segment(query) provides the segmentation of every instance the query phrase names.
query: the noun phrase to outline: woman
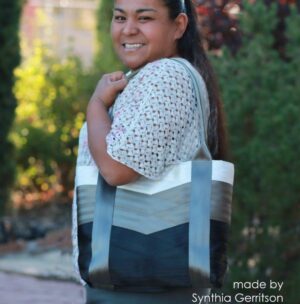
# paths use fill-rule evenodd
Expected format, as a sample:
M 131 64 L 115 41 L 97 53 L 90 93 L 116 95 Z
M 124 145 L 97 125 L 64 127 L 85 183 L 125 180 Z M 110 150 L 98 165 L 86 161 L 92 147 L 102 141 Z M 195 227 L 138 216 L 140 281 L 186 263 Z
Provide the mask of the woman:
M 206 113 L 208 124 L 208 145 L 214 159 L 225 158 L 225 143 L 222 110 L 217 87 L 212 70 L 203 50 L 196 22 L 196 13 L 190 0 L 115 0 L 111 31 L 112 39 L 116 52 L 123 64 L 136 74 L 129 83 L 124 74 L 120 71 L 105 75 L 100 80 L 87 108 L 87 122 L 81 130 L 77 165 L 97 166 L 102 176 L 109 185 L 116 186 L 127 184 L 137 180 L 142 176 L 155 180 L 163 176 L 172 165 L 193 159 L 199 147 L 199 114 L 190 76 L 180 64 L 169 58 L 176 57 L 185 58 L 197 69 L 205 81 L 209 98 L 210 113 Z M 167 292 L 153 293 L 115 292 L 87 287 L 87 303 L 127 303 L 131 304 L 188 303 L 194 299 L 191 289 L 171 290 Z M 204 289 L 197 292 L 199 296 L 208 294 L 209 290 Z M 75 259 L 77 244 L 75 239 Z

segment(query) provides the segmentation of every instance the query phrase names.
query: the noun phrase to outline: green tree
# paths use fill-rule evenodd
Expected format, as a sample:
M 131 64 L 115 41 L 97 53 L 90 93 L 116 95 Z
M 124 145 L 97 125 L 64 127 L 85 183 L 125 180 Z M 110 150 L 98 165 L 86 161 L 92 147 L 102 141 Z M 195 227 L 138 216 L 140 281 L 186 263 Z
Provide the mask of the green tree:
M 4 212 L 7 203 L 9 199 L 9 188 L 13 185 L 14 179 L 15 162 L 13 156 L 13 147 L 11 143 L 8 139 L 8 135 L 13 122 L 16 105 L 16 101 L 12 91 L 14 83 L 14 78 L 13 71 L 20 61 L 20 54 L 18 33 L 19 29 L 19 22 L 21 7 L 20 1 L 0 0 L 0 66 L 0 75 L 1 79 L 0 84 L 0 165 L 0 215 Z
M 286 297 L 284 303 L 296 303 L 300 297 L 297 287 L 300 283 L 299 273 L 300 269 L 300 228 L 299 224 L 300 180 L 298 176 L 300 169 L 299 155 L 300 139 L 300 109 L 299 105 L 300 87 L 299 79 L 300 65 L 299 47 L 300 43 L 300 17 L 294 8 L 288 20 L 287 36 L 289 40 L 287 49 L 289 60 L 283 61 L 276 50 L 272 46 L 274 42 L 272 32 L 276 25 L 276 4 L 268 8 L 259 0 L 252 5 L 245 1 L 240 23 L 243 34 L 243 45 L 234 58 L 227 49 L 223 49 L 223 56 L 212 58 L 216 71 L 219 76 L 227 116 L 232 152 L 236 166 L 235 201 L 233 205 L 233 213 L 230 273 L 227 292 L 232 291 L 232 281 L 276 280 L 285 282 L 282 294 Z M 257 289 L 252 291 L 252 293 L 258 293 Z
M 118 59 L 114 51 L 111 38 L 110 31 L 114 1 L 108 0 L 100 0 L 99 5 L 97 12 L 97 29 L 98 45 L 98 49 L 95 60 L 95 65 L 100 72 L 105 73 L 112 72 L 116 70 L 122 69 L 124 68 Z
M 73 186 L 74 166 L 76 158 L 79 131 L 83 123 L 85 110 L 91 90 L 90 83 L 90 75 L 83 68 L 78 58 L 70 56 L 64 60 L 60 61 L 40 44 L 36 44 L 33 56 L 27 59 L 16 71 L 17 81 L 15 87 L 15 92 L 19 105 L 17 109 L 17 115 L 13 131 L 11 136 L 17 148 L 18 170 L 18 187 L 30 191 L 45 191 L 58 185 L 62 186 L 63 193 L 67 193 Z
M 85 112 L 87 103 L 102 74 L 123 68 L 113 50 L 110 34 L 110 26 L 112 15 L 113 2 L 104 0 L 99 2 L 99 8 L 97 12 L 98 20 L 97 30 L 98 34 L 99 48 L 94 60 L 94 64 L 90 70 L 84 70 L 78 58 L 70 56 L 65 60 L 61 61 L 57 58 L 43 45 L 37 43 L 31 57 L 25 59 L 20 68 L 16 70 L 17 81 L 15 87 L 15 93 L 18 100 L 17 117 L 11 137 L 17 148 L 18 171 L 17 188 L 27 191 L 42 191 L 50 189 L 56 189 L 57 184 L 66 193 L 73 188 L 73 180 L 75 160 L 77 153 L 77 148 L 79 131 L 85 118 Z

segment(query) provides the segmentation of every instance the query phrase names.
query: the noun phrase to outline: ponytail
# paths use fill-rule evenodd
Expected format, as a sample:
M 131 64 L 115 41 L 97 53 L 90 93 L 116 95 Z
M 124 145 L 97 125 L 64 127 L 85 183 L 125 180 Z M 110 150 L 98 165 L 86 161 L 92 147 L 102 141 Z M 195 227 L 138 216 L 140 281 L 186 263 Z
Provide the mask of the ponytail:
M 203 48 L 201 34 L 198 26 L 196 10 L 191 0 L 163 0 L 164 4 L 168 7 L 170 19 L 175 19 L 179 14 L 183 12 L 182 1 L 184 1 L 184 11 L 187 15 L 189 20 L 186 31 L 178 42 L 178 52 L 180 56 L 188 60 L 199 72 L 205 81 L 208 93 L 210 106 L 210 115 L 208 123 L 208 146 L 214 159 L 227 159 L 227 136 L 225 126 L 225 117 L 216 76 Z

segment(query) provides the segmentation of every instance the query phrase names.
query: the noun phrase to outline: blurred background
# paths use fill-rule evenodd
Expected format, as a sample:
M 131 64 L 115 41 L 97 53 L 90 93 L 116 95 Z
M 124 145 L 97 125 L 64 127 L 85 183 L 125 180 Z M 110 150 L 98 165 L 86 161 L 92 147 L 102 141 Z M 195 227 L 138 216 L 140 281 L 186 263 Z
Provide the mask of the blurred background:
M 103 73 L 124 69 L 113 54 L 109 33 L 113 0 L 0 0 L 0 225 L 0 280 L 7 280 L 5 273 L 16 273 L 56 280 L 75 281 L 71 263 L 71 207 L 73 192 L 73 183 L 79 132 L 85 118 L 85 108 L 97 82 Z M 231 231 L 229 269 L 223 293 L 233 294 L 232 285 L 233 281 L 284 281 L 284 286 L 281 292 L 287 304 L 299 303 L 300 267 L 300 160 L 300 0 L 197 0 L 196 6 L 204 44 L 218 77 L 227 119 L 231 156 L 236 166 L 236 174 Z M 81 298 L 82 292 L 76 283 L 69 288 L 75 288 Z M 247 290 L 248 294 L 257 294 L 258 290 Z M 265 294 L 275 292 L 264 289 Z M 0 293 L 10 292 L 0 288 Z M 15 301 L 5 303 L 25 303 Z

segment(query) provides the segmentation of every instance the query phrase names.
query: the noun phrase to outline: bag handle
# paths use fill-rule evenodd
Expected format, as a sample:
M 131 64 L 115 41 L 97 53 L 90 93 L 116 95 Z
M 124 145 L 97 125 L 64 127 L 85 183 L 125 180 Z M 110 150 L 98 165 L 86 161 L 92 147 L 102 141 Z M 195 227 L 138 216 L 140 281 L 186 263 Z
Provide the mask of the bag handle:
M 207 129 L 205 125 L 204 112 L 204 103 L 209 104 L 207 91 L 205 83 L 202 77 L 196 69 L 185 59 L 177 57 L 179 58 L 170 58 L 173 60 L 181 64 L 186 70 L 191 77 L 192 82 L 196 97 L 200 114 L 200 147 L 196 154 L 195 159 L 201 159 L 212 160 L 211 154 L 207 145 Z
M 182 58 L 172 59 L 183 65 L 191 77 L 200 113 L 200 147 L 196 154 L 195 161 L 193 162 L 191 174 L 192 174 L 191 193 L 189 216 L 189 272 L 192 285 L 195 288 L 204 288 L 211 287 L 210 278 L 211 274 L 210 261 L 210 214 L 212 179 L 212 157 L 206 143 L 206 129 L 204 115 L 204 111 L 205 101 L 208 105 L 208 100 L 206 88 L 204 81 L 201 76 L 193 66 L 186 60 Z

